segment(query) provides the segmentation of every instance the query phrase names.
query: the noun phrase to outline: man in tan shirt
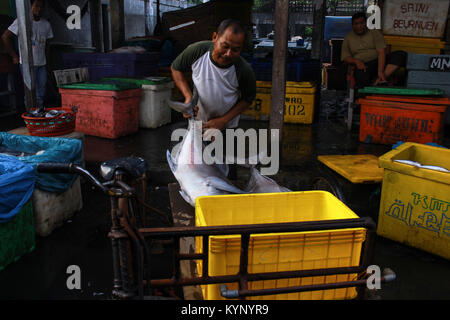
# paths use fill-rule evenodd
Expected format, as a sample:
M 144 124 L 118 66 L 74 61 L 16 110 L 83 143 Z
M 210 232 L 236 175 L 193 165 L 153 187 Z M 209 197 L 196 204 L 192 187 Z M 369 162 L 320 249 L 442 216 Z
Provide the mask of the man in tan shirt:
M 354 75 L 356 86 L 358 88 L 373 85 L 385 85 L 390 76 L 400 67 L 404 67 L 406 63 L 407 52 L 401 51 L 397 51 L 386 55 L 386 44 L 383 36 L 381 32 L 377 30 L 369 30 L 367 27 L 367 19 L 365 14 L 362 12 L 352 16 L 352 30 L 344 39 L 341 54 L 341 60 L 348 64 L 356 67 Z

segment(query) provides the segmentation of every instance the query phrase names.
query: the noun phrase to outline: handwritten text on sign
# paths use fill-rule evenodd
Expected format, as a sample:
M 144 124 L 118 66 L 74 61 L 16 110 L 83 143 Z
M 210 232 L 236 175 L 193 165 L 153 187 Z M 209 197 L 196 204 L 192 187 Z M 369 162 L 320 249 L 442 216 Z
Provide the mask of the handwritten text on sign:
M 383 10 L 382 21 L 383 33 L 386 35 L 392 35 L 421 37 L 440 38 L 444 33 L 449 5 L 449 0 L 392 0 L 386 2 Z
M 396 199 L 384 213 L 389 216 L 403 222 L 410 227 L 422 228 L 433 233 L 439 237 L 450 237 L 450 216 L 449 214 L 450 202 L 441 199 L 437 199 L 431 196 L 420 194 L 412 192 L 410 201 L 408 203 L 404 203 L 400 200 Z

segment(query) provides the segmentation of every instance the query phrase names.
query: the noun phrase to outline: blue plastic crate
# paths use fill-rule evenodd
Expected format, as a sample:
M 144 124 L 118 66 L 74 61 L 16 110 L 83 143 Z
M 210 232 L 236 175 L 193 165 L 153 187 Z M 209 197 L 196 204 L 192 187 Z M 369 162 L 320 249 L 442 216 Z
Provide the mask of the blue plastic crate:
M 137 53 L 64 53 L 62 56 L 65 69 L 66 68 L 73 68 L 88 67 L 90 80 L 97 80 L 104 77 L 113 77 L 117 76 L 132 77 L 137 77 L 156 76 L 157 74 L 158 64 L 160 56 L 159 52 Z
M 287 71 L 287 75 L 288 81 L 319 81 L 321 74 L 321 64 L 319 60 L 312 60 L 292 62 L 287 65 L 288 70 Z
M 251 65 L 255 74 L 256 80 L 261 81 L 271 81 L 272 75 L 272 62 L 270 61 L 264 61 L 252 60 Z
M 321 71 L 321 64 L 319 60 L 310 59 L 312 60 L 295 59 L 287 62 L 286 67 L 286 81 L 317 81 L 320 79 Z M 251 64 L 255 74 L 256 80 L 261 81 L 272 81 L 272 60 L 257 61 L 259 60 L 252 60 Z

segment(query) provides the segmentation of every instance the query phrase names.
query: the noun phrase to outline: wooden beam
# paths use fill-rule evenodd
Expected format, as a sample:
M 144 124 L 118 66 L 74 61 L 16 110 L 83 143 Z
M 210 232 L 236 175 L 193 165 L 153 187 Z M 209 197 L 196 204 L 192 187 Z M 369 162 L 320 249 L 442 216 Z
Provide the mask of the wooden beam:
M 327 0 L 314 0 L 313 27 L 312 43 L 311 54 L 311 58 L 319 60 L 322 64 L 322 57 L 324 36 L 324 32 L 325 18 L 327 11 Z M 316 94 L 314 102 L 315 106 L 314 111 L 314 119 L 318 119 L 318 116 L 320 112 L 321 90 L 320 91 L 322 80 L 322 73 L 321 71 L 318 78 Z
M 89 3 L 89 8 L 91 27 L 91 32 L 92 46 L 96 48 L 96 51 L 100 52 L 104 52 L 103 26 L 102 11 L 101 4 L 101 0 L 90 0 Z
M 144 3 L 144 7 L 145 25 L 145 37 L 150 36 L 149 21 L 149 0 L 142 0 Z
M 313 4 L 314 4 L 313 32 L 312 39 L 312 45 L 311 56 L 313 59 L 317 59 L 321 60 L 322 56 L 322 51 L 324 35 L 324 29 L 326 10 L 326 0 L 314 0 Z
M 26 100 L 25 101 L 25 107 L 28 112 L 31 107 L 36 107 L 37 101 L 36 97 L 34 67 L 31 38 L 32 33 L 31 10 L 31 6 L 30 1 L 16 0 L 16 8 L 18 23 L 18 37 L 21 53 L 22 71 L 24 82 L 24 88 Z
M 272 77 L 271 100 L 270 125 L 270 129 L 279 129 L 279 138 L 282 139 L 283 126 L 284 120 L 285 98 L 286 72 L 287 44 L 288 40 L 287 38 L 289 15 L 289 0 L 277 0 L 276 3 L 275 14 L 274 43 L 273 58 Z
M 110 0 L 110 7 L 111 31 L 112 45 L 112 49 L 122 46 L 125 40 L 125 33 L 124 10 L 124 0 Z

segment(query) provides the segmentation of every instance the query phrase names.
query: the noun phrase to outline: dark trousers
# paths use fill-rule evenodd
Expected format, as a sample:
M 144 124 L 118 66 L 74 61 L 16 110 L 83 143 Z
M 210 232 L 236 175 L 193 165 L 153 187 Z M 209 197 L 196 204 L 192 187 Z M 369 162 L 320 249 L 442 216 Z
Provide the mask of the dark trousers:
M 358 88 L 362 88 L 367 86 L 371 86 L 378 77 L 378 58 L 365 63 L 366 67 L 366 71 L 357 69 L 355 69 L 354 75 L 356 87 Z M 385 65 L 392 64 L 401 67 L 406 67 L 406 61 L 407 53 L 403 51 L 396 51 L 391 53 L 386 56 L 386 61 Z

